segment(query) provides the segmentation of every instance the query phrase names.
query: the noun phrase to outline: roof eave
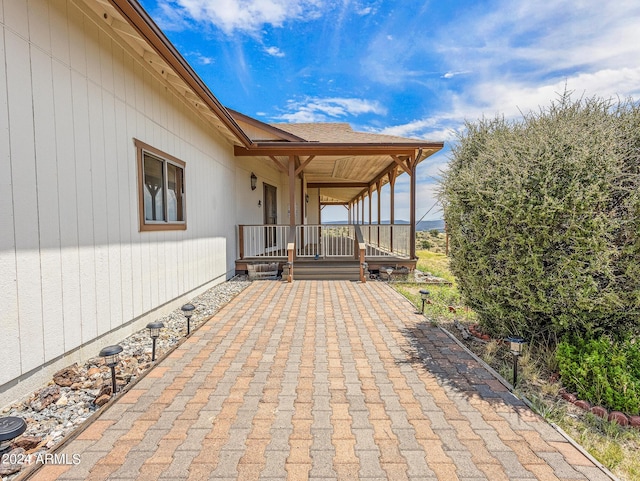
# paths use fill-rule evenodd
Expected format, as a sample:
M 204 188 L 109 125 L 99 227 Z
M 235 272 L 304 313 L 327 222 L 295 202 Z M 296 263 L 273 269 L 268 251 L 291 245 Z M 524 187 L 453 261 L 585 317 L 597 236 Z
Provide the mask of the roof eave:
M 220 119 L 223 124 L 228 128 L 243 146 L 251 147 L 253 142 L 240 127 L 226 109 L 213 94 L 204 83 L 142 7 L 137 0 L 108 0 L 126 20 L 145 40 L 168 65 L 173 68 L 175 72 L 207 105 Z
M 311 142 L 258 142 L 249 147 L 235 146 L 234 151 L 235 156 L 266 156 L 289 155 L 371 155 L 382 154 L 411 156 L 419 149 L 433 153 L 443 148 L 443 142 L 414 142 L 392 143 L 333 143 Z

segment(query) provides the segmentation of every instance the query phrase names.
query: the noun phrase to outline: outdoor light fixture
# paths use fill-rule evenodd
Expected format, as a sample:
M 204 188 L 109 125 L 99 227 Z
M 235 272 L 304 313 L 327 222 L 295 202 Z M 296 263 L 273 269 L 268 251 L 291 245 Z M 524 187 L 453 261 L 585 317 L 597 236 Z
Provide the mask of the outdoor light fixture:
M 112 395 L 115 395 L 117 391 L 115 367 L 117 364 L 119 355 L 123 350 L 122 346 L 115 344 L 117 345 L 108 346 L 104 348 L 100 351 L 99 356 L 104 357 L 104 364 L 111 368 L 112 386 Z
M 257 183 L 257 176 L 252 171 L 251 176 L 251 189 L 252 191 L 256 189 Z
M 309 194 L 307 194 L 309 193 L 305 194 L 305 201 L 308 205 L 309 201 Z
M 388 276 L 388 281 L 389 283 L 391 279 L 391 275 L 393 272 L 393 268 L 386 268 L 386 272 Z
M 163 322 L 159 321 L 151 322 L 146 326 L 149 330 L 150 337 L 152 338 L 152 362 L 156 361 L 155 360 L 156 348 L 156 341 L 160 334 L 160 329 L 165 327 Z
M 513 336 L 506 339 L 506 341 L 510 343 L 510 350 L 513 356 L 513 386 L 515 387 L 517 383 L 518 358 L 521 354 L 523 345 L 526 343 L 525 339 L 519 336 Z
M 183 313 L 187 320 L 187 335 L 191 334 L 190 333 L 190 319 L 193 314 L 193 312 L 195 308 L 196 307 L 189 303 L 184 305 L 183 305 L 181 309 Z
M 10 441 L 24 433 L 26 431 L 27 425 L 24 419 L 14 416 L 0 417 L 0 451 L 3 451 L 9 447 Z M 3 464 L 4 462 L 4 456 L 3 458 Z
M 423 289 L 419 291 L 421 297 L 422 303 L 422 314 L 424 314 L 424 311 L 425 303 L 430 293 L 429 292 L 429 291 Z

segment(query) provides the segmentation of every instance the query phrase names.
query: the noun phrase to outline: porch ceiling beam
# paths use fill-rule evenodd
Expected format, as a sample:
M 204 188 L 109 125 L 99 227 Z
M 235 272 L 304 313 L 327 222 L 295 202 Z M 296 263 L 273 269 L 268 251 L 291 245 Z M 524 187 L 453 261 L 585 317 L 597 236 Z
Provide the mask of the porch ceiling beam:
M 275 156 L 269 156 L 269 157 L 276 165 L 279 170 L 283 173 L 288 174 L 288 170 L 284 165 L 284 164 L 279 161 Z
M 347 207 L 349 203 L 345 202 L 324 202 L 324 201 L 320 203 L 322 206 L 329 205 L 339 205 Z
M 273 142 L 269 143 L 259 143 L 254 147 L 248 148 L 236 145 L 234 148 L 234 155 L 239 157 L 246 156 L 294 155 L 309 156 L 313 155 L 316 156 L 324 155 L 329 156 L 341 155 L 345 156 L 362 155 L 380 155 L 385 154 L 410 157 L 415 155 L 415 151 L 422 146 L 425 149 L 436 151 L 442 148 L 443 143 L 425 144 L 413 144 L 409 145 L 399 144 L 392 145 L 386 144 L 348 144 L 305 142 Z
M 314 159 L 315 155 L 310 155 L 303 163 L 302 161 L 300 165 L 296 170 L 296 175 L 299 175 L 308 164 Z
M 412 175 L 411 165 L 407 165 L 397 156 L 392 154 L 391 156 L 395 163 L 399 165 L 407 174 Z
M 370 185 L 365 182 L 308 182 L 307 185 L 308 188 L 366 188 Z

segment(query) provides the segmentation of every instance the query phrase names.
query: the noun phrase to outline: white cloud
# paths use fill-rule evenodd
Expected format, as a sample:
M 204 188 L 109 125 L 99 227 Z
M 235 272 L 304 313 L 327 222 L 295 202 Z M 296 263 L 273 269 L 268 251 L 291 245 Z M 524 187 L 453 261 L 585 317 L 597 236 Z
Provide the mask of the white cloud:
M 320 122 L 333 121 L 348 116 L 354 116 L 371 113 L 381 115 L 386 114 L 386 110 L 379 102 L 362 99 L 350 98 L 307 98 L 302 101 L 290 101 L 287 106 L 288 112 L 277 117 L 276 120 L 283 120 L 289 122 Z
M 165 13 L 176 19 L 181 15 L 189 18 L 197 22 L 211 23 L 229 35 L 237 30 L 256 34 L 266 24 L 278 27 L 290 20 L 306 20 L 320 17 L 324 4 L 324 0 L 165 0 L 160 9 Z
M 267 47 L 266 46 L 265 51 L 268 55 L 276 57 L 284 57 L 285 53 L 281 51 L 278 47 L 273 46 L 271 47 Z

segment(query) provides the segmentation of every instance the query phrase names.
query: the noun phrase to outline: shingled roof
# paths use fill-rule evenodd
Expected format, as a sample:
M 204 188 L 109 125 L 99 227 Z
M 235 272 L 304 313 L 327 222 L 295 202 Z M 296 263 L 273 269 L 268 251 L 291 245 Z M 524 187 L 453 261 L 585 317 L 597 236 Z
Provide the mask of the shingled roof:
M 407 138 L 377 133 L 361 132 L 354 131 L 350 124 L 346 123 L 271 123 L 270 125 L 278 129 L 288 132 L 309 142 L 338 143 L 391 143 L 420 142 L 420 139 Z

